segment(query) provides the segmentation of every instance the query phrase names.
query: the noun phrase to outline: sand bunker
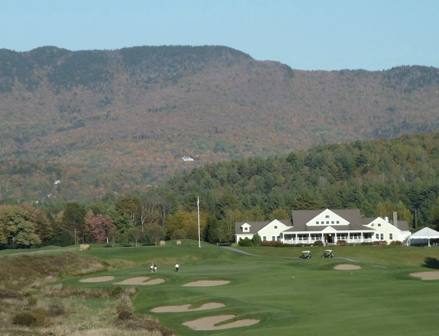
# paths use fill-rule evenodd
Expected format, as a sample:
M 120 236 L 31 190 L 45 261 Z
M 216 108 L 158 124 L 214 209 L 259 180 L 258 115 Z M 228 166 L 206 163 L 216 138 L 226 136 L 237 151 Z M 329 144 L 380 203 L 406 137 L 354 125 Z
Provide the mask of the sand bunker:
M 202 311 L 220 308 L 225 307 L 224 303 L 210 302 L 208 303 L 203 304 L 200 306 L 192 309 L 192 305 L 188 304 L 180 305 L 168 306 L 164 306 L 156 307 L 151 310 L 151 312 L 158 313 L 170 313 L 189 312 Z
M 357 270 L 361 269 L 361 266 L 353 264 L 339 264 L 334 267 L 335 270 Z
M 113 280 L 115 278 L 112 276 L 101 276 L 99 277 L 94 277 L 86 278 L 79 280 L 80 282 L 85 283 L 93 283 L 108 282 Z
M 410 273 L 411 276 L 419 278 L 423 280 L 439 280 L 439 271 L 428 271 L 424 272 Z
M 145 286 L 151 285 L 155 285 L 160 284 L 165 282 L 165 280 L 161 278 L 155 278 L 150 280 L 150 277 L 142 276 L 138 277 L 135 277 L 126 279 L 122 281 L 113 284 L 118 285 L 142 285 L 140 286 L 147 285 Z
M 230 283 L 230 281 L 226 280 L 197 280 L 199 281 L 195 281 L 184 284 L 183 287 L 205 287 L 218 286 L 225 285 Z
M 213 316 L 201 318 L 185 322 L 182 324 L 193 330 L 202 331 L 222 330 L 234 328 L 245 327 L 254 325 L 260 322 L 259 320 L 253 319 L 245 319 L 233 321 L 228 323 L 220 324 L 221 323 L 232 319 L 236 317 L 235 315 L 216 315 L 218 316 Z

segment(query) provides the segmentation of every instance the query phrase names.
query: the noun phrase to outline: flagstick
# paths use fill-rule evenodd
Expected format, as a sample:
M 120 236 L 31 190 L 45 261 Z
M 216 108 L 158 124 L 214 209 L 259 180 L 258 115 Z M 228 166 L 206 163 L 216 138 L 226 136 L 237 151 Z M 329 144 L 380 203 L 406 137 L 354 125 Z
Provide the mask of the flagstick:
M 197 213 L 198 229 L 198 247 L 201 248 L 201 242 L 200 225 L 200 212 L 199 201 L 199 197 L 197 197 Z

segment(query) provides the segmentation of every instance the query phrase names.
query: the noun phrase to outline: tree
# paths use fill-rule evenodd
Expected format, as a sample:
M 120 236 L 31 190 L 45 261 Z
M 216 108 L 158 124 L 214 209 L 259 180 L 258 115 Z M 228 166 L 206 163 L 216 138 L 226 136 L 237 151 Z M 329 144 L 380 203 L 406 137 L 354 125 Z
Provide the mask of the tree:
M 439 229 L 439 196 L 435 201 L 430 211 L 430 222 L 438 231 Z
M 151 224 L 145 228 L 145 233 L 148 238 L 150 242 L 154 242 L 156 244 L 162 239 L 163 239 L 165 235 L 165 231 L 160 225 L 156 224 Z
M 115 234 L 116 228 L 111 219 L 107 216 L 100 214 L 95 215 L 91 210 L 85 215 L 85 223 L 87 228 L 94 240 L 98 243 L 109 242 L 109 239 Z
M 32 215 L 27 209 L 20 206 L 0 206 L 0 244 L 6 245 L 12 247 L 29 247 L 34 245 L 38 245 L 42 242 L 37 233 L 37 225 L 33 220 Z
M 258 233 L 257 233 L 253 235 L 252 242 L 254 246 L 260 246 L 262 242 L 262 240 Z
M 135 245 L 137 248 L 139 240 L 140 241 L 143 241 L 145 237 L 145 232 L 140 229 L 142 228 L 136 227 L 131 227 L 126 233 L 127 237 L 130 239 L 134 240 Z
M 79 238 L 83 241 L 87 240 L 86 239 L 86 234 L 85 223 L 84 218 L 86 213 L 84 208 L 80 204 L 76 203 L 67 203 L 64 208 L 63 217 L 62 221 L 65 229 L 69 231 L 75 238 L 75 239 Z M 74 242 L 77 243 L 77 241 Z
M 186 232 L 187 238 L 192 239 L 198 239 L 197 216 L 197 211 L 187 211 L 180 208 L 173 214 L 168 217 L 166 227 L 167 231 L 166 233 L 168 237 L 171 237 L 174 231 L 182 229 Z M 207 214 L 201 210 L 200 215 L 200 222 L 201 232 L 203 236 L 207 222 Z

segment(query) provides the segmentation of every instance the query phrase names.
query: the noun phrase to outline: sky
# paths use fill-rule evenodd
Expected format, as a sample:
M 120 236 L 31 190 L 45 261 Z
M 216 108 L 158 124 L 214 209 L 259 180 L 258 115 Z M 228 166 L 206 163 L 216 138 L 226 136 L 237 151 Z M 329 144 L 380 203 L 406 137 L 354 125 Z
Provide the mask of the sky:
M 0 0 L 0 47 L 20 51 L 26 51 L 37 47 L 49 45 L 75 50 L 94 49 L 116 49 L 124 47 L 146 45 L 224 45 L 246 52 L 256 59 L 280 61 L 296 69 L 317 70 L 358 69 L 379 70 L 401 65 L 423 65 L 439 67 L 439 1 L 435 0 L 262 0 L 62 0 Z

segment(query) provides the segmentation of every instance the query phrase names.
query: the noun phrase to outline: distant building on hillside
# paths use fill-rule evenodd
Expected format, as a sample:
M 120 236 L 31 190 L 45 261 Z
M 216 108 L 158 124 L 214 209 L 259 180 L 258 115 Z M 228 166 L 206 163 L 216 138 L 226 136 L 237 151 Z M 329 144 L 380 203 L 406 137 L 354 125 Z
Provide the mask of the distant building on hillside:
M 182 160 L 185 162 L 190 162 L 195 161 L 193 160 L 195 159 L 190 156 L 185 155 L 185 156 L 182 157 Z
M 362 216 L 359 209 L 321 209 L 319 210 L 292 210 L 292 220 L 279 220 L 256 222 L 239 222 L 235 223 L 235 229 L 236 243 L 241 239 L 247 238 L 251 239 L 256 232 L 261 237 L 262 241 L 278 241 L 287 244 L 313 244 L 320 240 L 324 245 L 331 244 L 336 244 L 342 241 L 349 243 L 362 243 L 382 241 L 388 244 L 395 241 L 404 242 L 410 235 L 407 221 L 398 221 L 395 212 L 392 224 L 388 218 L 377 217 L 375 219 Z

